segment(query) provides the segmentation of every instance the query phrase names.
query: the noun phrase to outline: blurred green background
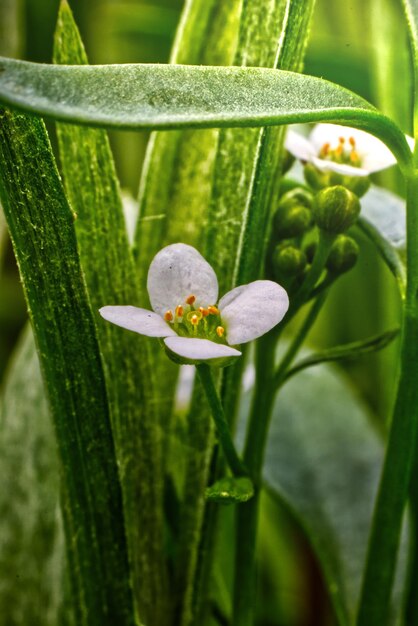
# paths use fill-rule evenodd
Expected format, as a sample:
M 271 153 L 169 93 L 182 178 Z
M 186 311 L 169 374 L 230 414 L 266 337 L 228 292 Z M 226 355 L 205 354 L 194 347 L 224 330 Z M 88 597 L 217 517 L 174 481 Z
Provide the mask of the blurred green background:
M 355 91 L 378 106 L 399 123 L 405 132 L 410 132 L 411 92 L 408 77 L 410 59 L 400 2 L 393 0 L 318 0 L 305 67 L 305 72 L 332 80 Z M 91 63 L 167 62 L 176 27 L 183 4 L 183 0 L 70 0 Z M 265 564 L 260 580 L 263 611 L 259 624 L 310 626 L 332 623 L 317 567 L 304 541 L 285 513 L 275 511 L 277 523 L 270 529 L 272 515 L 263 517 L 260 545 Z M 399 322 L 399 303 L 394 281 L 370 244 L 359 235 L 362 251 L 358 266 L 336 286 L 322 315 L 309 338 L 314 345 L 327 347 L 365 337 L 394 326 Z M 0 0 L 0 54 L 40 62 L 51 62 L 53 35 L 59 0 Z M 385 351 L 345 365 L 345 371 L 369 406 L 381 428 L 390 410 L 396 371 L 396 356 L 398 347 L 396 343 Z M 26 320 L 26 310 L 10 243 L 6 242 L 0 260 L 0 386 L 17 338 Z M 141 167 L 148 137 L 147 133 L 111 132 L 111 139 L 121 186 L 136 197 Z M 395 167 L 375 181 L 403 194 L 402 185 Z M 266 498 L 265 509 L 278 506 Z M 276 583 L 282 590 L 279 598 L 275 592 Z M 273 553 L 281 555 L 279 560 L 271 558 Z M 272 541 L 277 543 L 277 549 L 271 550 Z M 0 224 L 0 236 L 6 236 Z M 271 615 L 276 615 L 275 621 L 269 621 Z M 49 126 L 53 142 L 53 128 Z

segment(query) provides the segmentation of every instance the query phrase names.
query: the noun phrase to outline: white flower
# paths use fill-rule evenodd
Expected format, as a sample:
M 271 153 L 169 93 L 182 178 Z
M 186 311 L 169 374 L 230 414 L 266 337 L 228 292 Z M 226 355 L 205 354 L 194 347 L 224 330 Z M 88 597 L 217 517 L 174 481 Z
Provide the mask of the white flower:
M 166 247 L 159 251 L 151 263 L 148 273 L 147 285 L 152 311 L 132 306 L 105 306 L 99 310 L 103 318 L 117 325 L 143 335 L 162 338 L 170 353 L 178 356 L 183 363 L 216 362 L 221 359 L 240 356 L 241 352 L 230 346 L 248 342 L 261 336 L 278 324 L 286 313 L 289 303 L 286 291 L 277 283 L 266 280 L 259 280 L 233 289 L 218 301 L 218 281 L 213 269 L 195 248 L 181 242 Z
M 369 133 L 349 127 L 332 124 L 317 124 L 307 138 L 289 128 L 285 142 L 286 149 L 294 156 L 302 161 L 309 162 L 322 171 L 331 171 L 348 176 L 367 176 L 372 173 L 386 168 L 395 164 L 396 160 L 394 156 L 384 143 Z M 415 143 L 411 137 L 406 137 L 411 149 Z

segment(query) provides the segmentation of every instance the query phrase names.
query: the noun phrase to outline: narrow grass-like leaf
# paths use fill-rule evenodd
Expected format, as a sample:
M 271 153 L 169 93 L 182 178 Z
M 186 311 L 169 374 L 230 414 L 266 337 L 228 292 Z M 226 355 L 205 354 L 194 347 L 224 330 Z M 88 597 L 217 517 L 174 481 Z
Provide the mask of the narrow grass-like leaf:
M 402 165 L 410 166 L 411 154 L 404 136 L 397 126 L 360 97 L 341 87 L 318 78 L 285 71 L 260 68 L 251 68 L 160 65 L 55 66 L 18 61 L 0 57 L 0 102 L 40 115 L 74 123 L 105 127 L 133 129 L 146 128 L 162 129 L 277 125 L 313 121 L 332 121 L 362 128 L 382 139 L 396 155 Z
M 3 481 L 0 496 L 0 626 L 25 626 L 32 623 L 54 626 L 67 623 L 64 607 L 65 545 L 59 503 L 59 469 L 54 432 L 42 380 L 32 332 L 28 326 L 19 342 L 4 385 L 4 392 L 0 401 L 0 473 Z
M 283 380 L 285 382 L 299 372 L 310 367 L 318 365 L 325 362 L 334 362 L 359 358 L 361 356 L 375 352 L 385 348 L 399 335 L 401 329 L 397 328 L 375 336 L 366 340 L 358 341 L 324 350 L 303 358 L 288 370 Z
M 59 124 L 57 130 L 65 185 L 72 208 L 77 214 L 75 225 L 81 261 L 98 327 L 99 339 L 105 362 L 106 384 L 109 396 L 118 463 L 120 468 L 134 595 L 138 605 L 140 618 L 148 626 L 163 624 L 167 597 L 163 555 L 162 486 L 161 463 L 158 427 L 152 396 L 152 376 L 148 358 L 148 340 L 129 333 L 103 321 L 97 312 L 100 307 L 109 304 L 140 304 L 133 258 L 128 242 L 118 183 L 106 131 Z M 68 5 L 64 1 L 60 9 L 55 39 L 54 61 L 58 63 L 87 63 L 86 55 Z
M 358 222 L 359 226 L 375 245 L 397 280 L 401 296 L 404 297 L 406 286 L 406 218 L 405 201 L 397 195 L 377 186 L 372 186 L 368 193 L 361 199 L 361 216 Z
M 137 268 L 141 290 L 145 291 L 146 275 L 149 264 L 156 252 L 163 246 L 180 240 L 199 247 L 211 190 L 212 173 L 218 133 L 217 129 L 203 129 L 153 133 L 149 143 L 140 185 L 140 215 L 136 235 Z M 213 426 L 205 401 L 200 396 L 198 413 L 192 412 L 183 428 L 185 476 L 177 535 L 178 551 L 175 564 L 173 624 L 189 624 L 191 600 L 204 506 L 204 490 L 206 486 L 213 444 Z M 187 0 L 183 11 L 170 60 L 174 64 L 183 63 L 228 65 L 232 63 L 236 46 L 241 0 L 232 0 L 226 4 L 223 0 Z M 165 381 L 158 398 L 159 417 L 164 427 L 167 444 L 166 458 L 172 458 L 170 447 L 178 423 L 172 412 L 173 399 L 178 370 L 159 350 L 154 352 L 154 367 L 158 379 Z M 167 462 L 167 471 L 170 475 L 177 470 L 178 460 L 176 456 L 175 466 Z
M 383 456 L 383 445 L 371 425 L 365 408 L 342 378 L 328 366 L 323 365 L 302 372 L 284 387 L 275 404 L 264 470 L 264 479 L 268 488 L 285 503 L 298 519 L 316 554 L 340 625 L 351 626 L 354 621 L 360 586 L 374 499 L 377 488 Z M 405 542 L 393 599 L 393 624 L 399 615 L 406 564 Z
M 66 505 L 64 514 L 69 561 L 72 565 L 72 579 L 77 623 L 84 626 L 134 625 L 134 620 L 125 534 L 122 514 L 122 497 L 115 456 L 103 370 L 94 323 L 80 266 L 74 230 L 74 218 L 62 188 L 44 126 L 41 120 L 0 109 L 0 193 L 23 284 L 36 339 L 56 432 Z

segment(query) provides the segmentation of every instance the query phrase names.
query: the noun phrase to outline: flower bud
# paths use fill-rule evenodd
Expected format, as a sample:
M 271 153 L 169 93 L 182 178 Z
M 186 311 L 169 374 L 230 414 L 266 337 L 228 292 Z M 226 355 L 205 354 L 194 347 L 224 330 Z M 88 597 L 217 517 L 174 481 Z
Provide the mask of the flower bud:
M 335 186 L 322 190 L 317 194 L 312 212 L 318 227 L 326 232 L 333 234 L 343 233 L 354 224 L 358 217 L 360 212 L 360 203 L 357 196 L 343 186 Z
M 286 208 L 291 206 L 300 205 L 304 206 L 307 208 L 311 208 L 313 203 L 313 194 L 308 190 L 302 187 L 296 187 L 288 191 L 281 196 L 278 206 L 280 208 Z
M 279 206 L 273 218 L 273 226 L 276 237 L 280 239 L 289 239 L 300 236 L 308 230 L 312 223 L 312 218 L 311 211 L 307 208 L 299 204 L 288 206 Z
M 307 261 L 305 253 L 301 250 L 289 244 L 278 244 L 274 250 L 272 258 L 272 262 L 275 279 L 279 282 L 287 282 L 287 280 L 301 274 L 305 269 Z
M 369 190 L 370 186 L 370 180 L 369 176 L 345 176 L 343 181 L 344 186 L 355 194 L 359 198 L 365 195 L 365 193 Z
M 307 183 L 311 188 L 318 191 L 327 187 L 330 185 L 329 172 L 320 170 L 310 163 L 307 163 L 304 167 L 304 176 Z
M 341 274 L 348 271 L 356 264 L 359 253 L 359 247 L 355 240 L 345 235 L 339 235 L 335 240 L 332 246 L 326 265 L 327 269 L 334 274 Z

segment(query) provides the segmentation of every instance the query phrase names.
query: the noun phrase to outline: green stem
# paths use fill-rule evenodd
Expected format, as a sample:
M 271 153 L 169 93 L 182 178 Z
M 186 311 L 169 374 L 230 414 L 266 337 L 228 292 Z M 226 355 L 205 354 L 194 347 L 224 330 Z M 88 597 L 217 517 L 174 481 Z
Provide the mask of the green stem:
M 250 501 L 237 507 L 236 559 L 235 564 L 234 612 L 233 621 L 234 626 L 252 626 L 254 622 L 256 587 L 256 544 L 260 491 L 260 483 L 262 464 L 270 416 L 274 399 L 274 382 L 273 377 L 276 342 L 278 334 L 273 331 L 260 339 L 257 345 L 257 377 L 244 454 L 244 461 L 249 470 L 255 486 L 255 494 Z
M 218 436 L 224 452 L 225 457 L 232 472 L 236 476 L 245 476 L 249 474 L 244 466 L 235 448 L 221 402 L 215 386 L 210 366 L 206 364 L 198 364 L 196 368 L 207 397 L 208 401 L 217 430 Z
M 276 345 L 282 328 L 278 327 L 260 339 L 257 345 L 256 362 L 256 380 L 255 391 L 249 423 L 244 454 L 244 462 L 254 483 L 255 495 L 248 503 L 242 504 L 237 508 L 237 527 L 235 572 L 240 573 L 235 578 L 234 601 L 234 626 L 251 626 L 254 622 L 256 579 L 256 542 L 262 468 L 272 408 L 279 383 L 283 381 L 287 369 L 291 364 L 308 332 L 314 323 L 328 293 L 324 292 L 317 298 L 295 338 L 275 372 L 275 359 Z M 316 271 L 320 273 L 318 264 Z
M 292 310 L 298 310 L 308 297 L 319 279 L 323 271 L 333 243 L 336 236 L 319 229 L 319 239 L 315 254 L 311 267 L 293 301 L 292 306 Z
M 287 372 L 309 331 L 313 325 L 325 301 L 328 291 L 323 291 L 316 299 L 310 309 L 299 331 L 290 345 L 283 358 L 275 374 L 274 379 L 275 388 L 277 389 L 284 380 Z
M 417 443 L 418 425 L 418 386 L 416 378 L 418 369 L 418 169 L 407 176 L 407 289 L 403 320 L 403 332 L 400 363 L 400 375 L 397 394 L 381 480 L 373 519 L 358 616 L 357 626 L 385 626 L 388 622 L 391 592 L 403 514 L 407 498 Z

